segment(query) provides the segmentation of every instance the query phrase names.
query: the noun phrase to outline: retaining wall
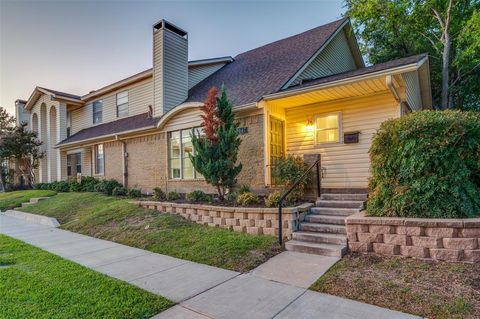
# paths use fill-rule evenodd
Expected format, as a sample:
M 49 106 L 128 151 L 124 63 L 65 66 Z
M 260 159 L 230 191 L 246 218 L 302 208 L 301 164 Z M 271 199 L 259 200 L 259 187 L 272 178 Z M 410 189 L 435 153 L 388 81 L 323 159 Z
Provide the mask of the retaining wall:
M 404 218 L 374 217 L 366 217 L 364 212 L 360 212 L 346 218 L 346 226 L 349 251 L 365 253 L 372 252 L 385 255 L 399 255 L 418 258 L 458 262 L 480 263 L 480 218 L 462 219 L 438 219 Z
M 155 209 L 161 212 L 181 215 L 185 218 L 199 224 L 230 229 L 239 232 L 244 232 L 258 235 L 262 234 L 278 236 L 278 208 L 266 208 L 232 207 L 218 206 L 198 204 L 176 203 L 148 201 L 135 201 L 136 204 L 145 208 Z M 314 204 L 306 203 L 297 207 L 282 208 L 283 237 L 291 238 L 292 231 L 298 230 L 299 222 L 303 220 L 305 215 Z

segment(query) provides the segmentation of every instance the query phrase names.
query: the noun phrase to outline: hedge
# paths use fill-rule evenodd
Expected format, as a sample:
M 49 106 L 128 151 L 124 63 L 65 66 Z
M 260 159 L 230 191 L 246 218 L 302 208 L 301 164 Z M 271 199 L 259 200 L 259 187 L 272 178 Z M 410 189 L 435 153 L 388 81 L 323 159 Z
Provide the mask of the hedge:
M 369 184 L 369 198 L 367 204 L 367 215 L 374 216 L 438 218 L 462 218 L 480 216 L 480 112 L 450 111 L 425 111 L 412 113 L 404 117 L 384 122 L 374 137 L 370 150 L 371 166 L 371 178 Z

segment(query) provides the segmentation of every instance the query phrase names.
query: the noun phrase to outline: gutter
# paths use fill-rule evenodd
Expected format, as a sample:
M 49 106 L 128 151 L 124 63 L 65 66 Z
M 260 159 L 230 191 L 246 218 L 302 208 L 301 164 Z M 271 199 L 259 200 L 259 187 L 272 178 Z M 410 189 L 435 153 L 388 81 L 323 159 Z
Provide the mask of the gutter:
M 392 75 L 416 70 L 429 58 L 426 56 L 418 62 L 407 65 L 389 69 L 374 72 L 352 77 L 310 86 L 309 87 L 294 89 L 282 92 L 279 92 L 263 96 L 263 100 L 267 101 L 279 98 L 282 98 L 309 92 L 317 90 L 322 88 L 326 88 L 349 83 L 356 82 L 361 80 L 365 80 L 388 74 Z

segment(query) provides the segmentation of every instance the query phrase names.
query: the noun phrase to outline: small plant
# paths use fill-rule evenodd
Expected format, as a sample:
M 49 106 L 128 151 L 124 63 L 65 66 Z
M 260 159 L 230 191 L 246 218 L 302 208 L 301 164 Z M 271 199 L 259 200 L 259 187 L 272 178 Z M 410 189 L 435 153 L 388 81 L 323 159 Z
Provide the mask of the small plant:
M 237 204 L 241 206 L 249 206 L 254 204 L 258 204 L 260 200 L 259 201 L 259 197 L 255 194 L 251 192 L 245 192 L 247 193 L 240 194 L 237 198 Z
M 236 192 L 229 192 L 226 196 L 226 198 L 225 196 L 226 201 L 231 202 L 236 202 L 237 200 L 237 198 L 239 194 Z
M 141 195 L 141 191 L 140 189 L 132 188 L 130 189 L 128 189 L 127 194 L 128 197 L 131 198 L 140 198 L 142 194 Z
M 126 196 L 127 194 L 127 189 L 121 186 L 118 186 L 113 189 L 112 194 L 114 196 Z
M 69 191 L 72 192 L 80 192 L 81 190 L 81 184 L 74 180 L 73 180 L 69 182 Z
M 196 190 L 192 192 L 187 194 L 186 195 L 186 200 L 192 202 L 206 202 L 210 201 L 211 197 L 211 196 L 200 190 Z
M 271 193 L 270 193 L 265 200 L 265 205 L 268 207 L 277 207 L 278 205 L 278 201 L 279 201 L 282 194 L 280 191 L 276 191 Z
M 180 198 L 180 194 L 179 193 L 175 191 L 172 191 L 167 194 L 167 200 L 170 201 L 174 201 L 179 199 Z
M 157 187 L 153 189 L 153 200 L 158 201 L 162 201 L 166 200 L 167 197 L 165 193 L 161 188 Z
M 297 156 L 289 155 L 286 158 L 280 159 L 273 173 L 277 181 L 283 186 L 285 190 L 289 188 L 305 173 L 308 168 L 308 164 L 304 162 L 303 158 Z M 299 183 L 295 189 L 290 193 L 289 198 L 289 202 L 299 201 L 303 199 L 306 187 L 311 183 L 312 174 L 310 172 L 303 181 Z
M 246 192 L 251 192 L 251 190 L 249 186 L 244 184 L 244 185 L 241 186 L 238 192 L 239 194 L 248 193 Z

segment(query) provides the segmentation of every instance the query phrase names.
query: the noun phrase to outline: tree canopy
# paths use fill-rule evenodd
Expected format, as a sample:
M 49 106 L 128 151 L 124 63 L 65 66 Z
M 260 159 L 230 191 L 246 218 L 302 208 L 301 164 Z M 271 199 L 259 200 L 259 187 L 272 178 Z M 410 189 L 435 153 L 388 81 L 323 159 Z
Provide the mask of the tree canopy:
M 429 53 L 432 84 L 433 106 L 440 109 L 457 107 L 464 109 L 480 109 L 480 0 L 346 0 L 347 14 L 351 19 L 358 35 L 362 52 L 367 58 L 370 63 L 375 64 L 402 57 L 423 53 Z

